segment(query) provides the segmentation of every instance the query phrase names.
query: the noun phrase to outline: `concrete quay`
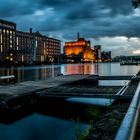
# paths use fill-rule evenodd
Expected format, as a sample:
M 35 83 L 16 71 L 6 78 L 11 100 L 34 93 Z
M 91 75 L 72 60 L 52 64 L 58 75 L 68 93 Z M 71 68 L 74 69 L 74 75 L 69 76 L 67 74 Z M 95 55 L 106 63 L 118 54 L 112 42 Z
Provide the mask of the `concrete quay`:
M 62 98 L 75 97 L 104 98 L 117 99 L 115 98 L 124 99 L 129 99 L 133 98 L 131 93 L 130 96 L 124 95 L 126 96 L 119 95 L 115 95 L 125 87 L 119 86 L 98 86 L 98 82 L 100 78 L 100 76 L 96 75 L 82 75 L 78 74 L 80 75 L 69 75 L 63 76 L 61 75 L 57 77 L 51 78 L 45 79 L 47 80 L 31 81 L 27 81 L 10 85 L 0 86 L 0 108 L 4 108 L 17 109 L 31 104 L 36 103 L 38 96 L 40 100 L 42 98 L 59 97 Z M 121 79 L 126 79 L 126 76 L 125 77 L 121 76 L 118 77 Z M 104 78 L 105 79 L 109 79 L 110 76 Z M 131 76 L 127 76 L 127 77 L 131 77 L 132 78 Z M 117 78 L 115 77 L 115 79 L 119 79 Z M 103 79 L 103 75 L 102 78 Z
M 33 81 L 29 81 L 18 83 L 11 85 L 4 85 L 6 86 L 1 85 L 0 88 L 0 110 L 2 107 L 2 109 L 6 108 L 15 109 L 21 108 L 21 107 L 29 105 L 36 102 L 37 98 L 36 99 L 37 95 L 36 92 L 37 92 L 47 89 L 56 87 L 61 85 L 64 84 L 77 81 L 88 77 L 90 75 L 70 75 L 66 76 L 62 76 L 51 78 L 45 79 L 47 80 Z

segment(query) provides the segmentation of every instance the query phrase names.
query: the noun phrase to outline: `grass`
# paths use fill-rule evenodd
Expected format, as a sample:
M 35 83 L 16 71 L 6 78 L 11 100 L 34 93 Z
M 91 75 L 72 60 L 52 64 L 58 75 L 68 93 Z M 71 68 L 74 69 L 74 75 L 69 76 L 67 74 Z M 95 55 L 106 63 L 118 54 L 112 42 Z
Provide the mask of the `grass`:
M 77 126 L 75 122 L 72 118 L 72 120 L 76 134 L 76 140 L 83 140 L 87 139 L 90 133 L 90 131 L 93 125 L 93 123 L 91 122 L 88 127 L 84 130 L 83 131 L 82 125 L 79 120 L 78 118 L 78 124 Z
M 81 124 L 79 120 L 78 118 L 77 120 L 78 124 L 77 126 L 75 122 L 72 118 L 72 120 L 76 134 L 76 140 L 84 140 L 88 139 L 88 138 L 90 135 L 91 131 L 93 128 L 93 121 L 97 118 L 99 117 L 100 113 L 101 112 L 99 108 L 95 106 L 90 106 L 86 111 L 86 118 L 87 116 L 90 121 L 89 120 L 89 125 L 84 131 Z
M 89 108 L 85 111 L 87 112 L 86 115 L 90 118 L 88 119 L 93 120 L 97 118 L 97 116 L 98 118 L 101 112 L 99 108 L 95 106 L 92 106 L 88 107 Z

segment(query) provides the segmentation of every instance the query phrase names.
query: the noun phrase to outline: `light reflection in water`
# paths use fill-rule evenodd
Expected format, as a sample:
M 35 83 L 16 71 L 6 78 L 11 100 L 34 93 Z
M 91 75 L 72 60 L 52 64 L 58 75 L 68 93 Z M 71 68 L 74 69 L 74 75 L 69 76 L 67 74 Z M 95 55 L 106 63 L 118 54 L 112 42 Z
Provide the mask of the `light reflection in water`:
M 109 76 L 110 75 L 133 75 L 137 73 L 139 71 L 140 67 L 140 66 L 120 66 L 120 64 L 118 63 L 86 63 L 84 64 L 71 64 L 53 65 L 49 65 L 35 66 L 31 66 L 25 67 L 27 66 L 4 68 L 5 67 L 0 68 L 0 76 L 3 75 L 15 75 L 15 82 L 27 81 L 32 80 L 36 80 L 45 79 L 49 77 L 54 77 L 61 73 L 65 75 L 74 74 L 96 74 Z
M 64 75 L 75 74 L 95 74 L 95 69 L 94 65 L 89 63 L 84 63 L 86 64 L 72 64 L 62 65 L 61 68 L 61 73 L 66 74 Z
M 84 64 L 65 64 L 61 65 L 61 73 L 65 74 L 63 75 L 72 74 L 97 74 L 106 76 L 117 75 L 134 75 L 140 70 L 140 66 L 130 66 L 124 65 L 126 66 L 120 66 L 120 64 L 118 63 L 86 63 Z

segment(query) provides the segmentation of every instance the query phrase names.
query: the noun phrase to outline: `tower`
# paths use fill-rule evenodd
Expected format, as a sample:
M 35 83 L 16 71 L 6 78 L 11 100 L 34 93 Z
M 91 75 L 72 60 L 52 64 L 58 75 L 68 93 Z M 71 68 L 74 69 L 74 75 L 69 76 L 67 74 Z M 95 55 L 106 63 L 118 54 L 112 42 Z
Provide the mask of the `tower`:
M 78 41 L 80 39 L 80 35 L 78 31 L 77 36 Z

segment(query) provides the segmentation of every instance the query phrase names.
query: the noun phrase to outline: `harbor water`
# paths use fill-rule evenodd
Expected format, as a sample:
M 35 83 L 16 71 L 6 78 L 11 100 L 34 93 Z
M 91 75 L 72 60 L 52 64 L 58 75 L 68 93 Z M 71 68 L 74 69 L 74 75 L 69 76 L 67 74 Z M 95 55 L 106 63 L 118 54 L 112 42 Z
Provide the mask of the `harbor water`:
M 47 115 L 35 112 L 33 112 L 28 115 L 23 116 L 11 122 L 5 123 L 0 120 L 0 136 L 1 140 L 10 140 L 12 137 L 12 140 L 67 140 L 76 140 L 76 135 L 77 131 L 80 127 L 81 132 L 88 128 L 88 124 L 85 122 L 81 122 L 74 120 L 73 122 L 73 118 L 68 117 L 65 117 L 65 112 L 62 113 L 63 117 L 56 115 L 57 116 L 53 115 L 56 113 L 49 114 Z M 51 65 L 31 66 L 9 67 L 1 67 L 0 70 L 0 76 L 11 75 L 15 75 L 15 82 L 29 81 L 31 80 L 35 81 L 36 80 L 44 80 L 50 77 L 54 77 L 58 75 L 59 74 L 67 75 L 72 74 L 92 74 L 90 75 L 96 74 L 104 76 L 123 75 L 134 75 L 139 71 L 140 67 L 140 66 L 128 65 L 130 66 L 124 65 L 122 66 L 121 67 L 119 63 L 86 63 L 84 64 L 73 64 Z M 115 84 L 113 85 L 123 85 L 127 84 L 128 81 L 100 81 L 101 86 L 102 85 L 109 85 L 113 83 Z M 59 108 L 55 108 L 58 109 L 59 111 Z

